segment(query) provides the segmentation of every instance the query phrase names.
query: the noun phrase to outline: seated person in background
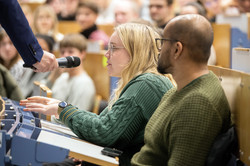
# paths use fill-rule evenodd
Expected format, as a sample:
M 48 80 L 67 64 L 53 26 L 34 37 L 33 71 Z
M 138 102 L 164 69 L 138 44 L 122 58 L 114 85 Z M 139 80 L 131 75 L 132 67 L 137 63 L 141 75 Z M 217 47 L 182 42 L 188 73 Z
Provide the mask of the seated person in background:
M 250 0 L 233 0 L 236 1 L 238 7 L 240 12 L 243 13 L 245 13 L 250 12 Z
M 1 63 L 0 66 L 0 96 L 2 97 L 6 97 L 10 99 L 18 101 L 22 99 L 24 99 L 20 88 L 19 88 L 17 83 L 16 82 L 16 81 L 10 73 L 8 69 L 6 69 Z
M 115 1 L 118 1 L 116 0 L 98 0 L 96 1 L 91 1 L 93 2 L 98 6 L 98 10 L 99 12 L 98 17 L 96 21 L 97 24 L 113 24 L 114 22 L 114 5 Z
M 131 0 L 120 0 L 122 1 L 117 1 L 115 4 L 114 10 L 115 20 L 115 26 L 119 25 L 120 24 L 126 23 L 131 21 L 131 20 L 139 18 L 140 14 L 140 9 L 137 3 Z
M 59 13 L 58 18 L 60 20 L 71 21 L 75 21 L 76 10 L 78 5 L 80 1 L 81 0 L 64 0 L 60 1 L 61 12 Z
M 172 0 L 149 0 L 149 8 L 150 16 L 152 20 L 156 25 L 158 27 L 164 29 L 165 26 L 169 20 L 175 16 L 174 5 L 174 1 Z
M 222 0 L 203 0 L 203 3 L 206 9 L 207 13 L 207 17 L 211 23 L 212 22 L 215 23 L 216 21 L 216 15 L 220 14 L 221 12 L 222 14 Z M 226 2 L 225 0 L 223 1 Z
M 140 150 L 144 143 L 144 128 L 149 119 L 158 105 L 162 97 L 167 91 L 173 87 L 171 81 L 165 76 L 157 72 L 158 51 L 155 42 L 155 38 L 160 38 L 159 34 L 150 27 L 146 25 L 133 23 L 125 23 L 116 27 L 114 32 L 111 37 L 107 53 L 105 55 L 108 59 L 107 64 L 109 76 L 120 77 L 117 88 L 112 96 L 108 106 L 99 115 L 79 109 L 69 103 L 65 108 L 58 108 L 59 100 L 42 97 L 33 97 L 20 101 L 20 104 L 26 106 L 25 111 L 34 111 L 41 112 L 48 115 L 59 115 L 61 121 L 65 124 L 80 138 L 98 145 L 105 146 L 122 150 L 123 153 L 119 160 L 120 164 L 125 166 L 130 165 L 130 160 L 133 155 Z M 65 116 L 66 114 L 71 116 Z
M 51 6 L 47 5 L 42 5 L 38 7 L 37 7 L 33 14 L 34 15 L 33 26 L 33 30 L 35 34 L 42 34 L 50 36 L 54 39 L 56 43 L 60 42 L 63 38 L 63 34 L 59 32 L 58 31 L 58 20 L 55 12 Z M 55 47 L 57 46 L 59 45 L 55 45 Z
M 166 74 L 171 73 L 177 84 L 177 88 L 173 88 L 164 95 L 157 109 L 149 120 L 145 130 L 144 140 L 145 144 L 138 153 L 133 156 L 132 161 L 132 165 L 147 165 L 190 166 L 204 166 L 211 147 L 217 136 L 225 132 L 230 128 L 231 122 L 231 116 L 229 104 L 223 89 L 220 84 L 220 82 L 215 74 L 207 69 L 207 62 L 210 55 L 210 49 L 213 42 L 213 31 L 210 23 L 207 19 L 200 15 L 195 14 L 179 15 L 174 18 L 168 23 L 164 29 L 164 36 L 157 45 L 161 50 L 157 68 L 160 73 Z M 184 32 L 182 27 L 186 27 Z M 189 37 L 192 33 L 192 38 Z
M 34 81 L 40 81 L 47 78 L 50 73 L 51 72 L 35 72 L 32 70 L 25 70 L 25 71 L 21 80 L 19 84 L 20 87 L 25 98 L 32 96 L 33 88 L 32 88 L 34 85 Z M 48 52 L 53 53 L 53 49 L 55 41 L 54 40 L 51 36 L 39 34 L 35 35 L 38 41 L 38 42 L 43 50 Z
M 180 15 L 187 14 L 199 14 L 205 17 L 207 16 L 207 15 L 205 7 L 200 4 L 201 3 L 195 2 L 190 2 L 181 7 L 179 15 L 180 13 Z M 208 61 L 208 65 L 216 65 L 216 53 L 214 48 L 212 44 L 211 49 L 210 56 Z
M 52 7 L 55 12 L 57 16 L 57 18 L 59 18 L 62 11 L 62 1 L 60 0 L 45 0 L 45 4 L 46 4 Z
M 87 41 L 82 35 L 78 34 L 67 34 L 61 42 L 60 41 L 59 47 L 60 53 L 60 57 L 75 56 L 80 58 L 81 63 L 78 67 L 70 68 L 60 68 L 56 70 L 52 71 L 47 80 L 41 81 L 41 82 L 46 84 L 52 90 L 52 94 L 53 98 L 71 103 L 79 108 L 84 110 L 91 111 L 94 104 L 95 96 L 95 87 L 93 81 L 84 69 L 83 62 L 85 58 L 86 54 Z
M 7 68 L 18 84 L 19 84 L 26 69 L 27 70 L 31 70 L 23 67 L 24 62 L 23 61 L 17 50 L 13 44 L 11 40 L 5 30 L 1 30 L 3 31 L 0 31 L 0 64 L 1 64 Z
M 104 46 L 106 47 L 108 44 L 109 38 L 106 33 L 98 29 L 98 28 L 95 22 L 98 16 L 98 8 L 96 4 L 91 2 L 87 2 L 89 1 L 81 3 L 80 3 L 77 9 L 76 18 L 76 20 L 79 24 L 81 28 L 81 32 L 80 33 L 89 40 L 96 41 L 101 41 Z

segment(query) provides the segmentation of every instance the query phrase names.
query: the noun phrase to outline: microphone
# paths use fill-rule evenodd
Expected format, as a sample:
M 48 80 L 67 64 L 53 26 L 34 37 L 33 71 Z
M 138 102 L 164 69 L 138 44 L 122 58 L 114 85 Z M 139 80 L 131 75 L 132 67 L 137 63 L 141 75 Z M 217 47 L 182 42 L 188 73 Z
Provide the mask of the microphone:
M 76 67 L 80 65 L 81 61 L 79 57 L 72 56 L 68 56 L 68 57 L 61 58 L 57 58 L 58 63 L 59 67 L 64 68 L 71 68 Z

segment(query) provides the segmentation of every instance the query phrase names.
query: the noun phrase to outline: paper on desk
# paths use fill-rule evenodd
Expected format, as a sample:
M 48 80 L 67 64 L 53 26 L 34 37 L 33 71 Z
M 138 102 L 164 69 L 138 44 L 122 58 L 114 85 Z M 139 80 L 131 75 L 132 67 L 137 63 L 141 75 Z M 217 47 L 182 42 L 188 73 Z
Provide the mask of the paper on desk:
M 119 165 L 119 163 L 116 159 L 102 154 L 101 151 L 103 148 L 103 147 L 88 143 L 80 140 L 67 137 L 53 133 L 47 131 L 41 130 L 41 131 L 38 138 L 37 137 L 37 141 L 46 143 L 61 147 L 67 149 L 68 149 L 72 152 L 74 152 L 84 156 L 86 156 L 100 160 L 116 165 Z M 84 159 L 85 158 L 81 159 L 84 160 Z
M 43 120 L 39 121 L 41 122 L 41 128 L 44 129 L 50 130 L 64 134 L 65 134 L 76 137 L 78 136 L 76 135 L 72 132 L 70 128 L 67 127 L 60 124 L 52 123 L 48 121 Z

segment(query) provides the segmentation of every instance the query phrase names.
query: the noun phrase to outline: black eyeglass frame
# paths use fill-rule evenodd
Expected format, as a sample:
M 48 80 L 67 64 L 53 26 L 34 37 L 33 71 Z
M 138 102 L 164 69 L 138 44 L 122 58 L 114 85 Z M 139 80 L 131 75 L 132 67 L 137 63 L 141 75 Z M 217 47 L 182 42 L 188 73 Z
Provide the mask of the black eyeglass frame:
M 163 41 L 177 42 L 180 40 L 173 39 L 161 38 L 155 38 L 155 41 L 157 49 L 160 51 L 162 47 L 163 43 Z M 160 43 L 160 47 L 159 48 L 159 44 L 157 43 Z M 158 42 L 158 41 L 159 41 L 160 42 Z

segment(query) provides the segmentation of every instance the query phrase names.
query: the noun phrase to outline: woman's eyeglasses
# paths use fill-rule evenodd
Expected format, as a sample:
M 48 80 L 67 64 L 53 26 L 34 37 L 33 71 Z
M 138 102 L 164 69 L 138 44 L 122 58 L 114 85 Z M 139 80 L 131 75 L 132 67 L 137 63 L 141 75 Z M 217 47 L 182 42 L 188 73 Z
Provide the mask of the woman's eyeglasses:
M 113 51 L 117 49 L 122 49 L 126 47 L 118 46 L 114 46 L 113 44 L 109 44 L 108 47 L 108 51 L 110 51 L 110 55 L 112 55 Z

